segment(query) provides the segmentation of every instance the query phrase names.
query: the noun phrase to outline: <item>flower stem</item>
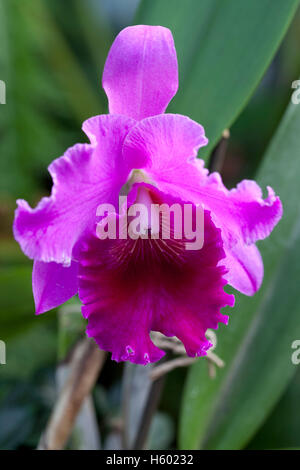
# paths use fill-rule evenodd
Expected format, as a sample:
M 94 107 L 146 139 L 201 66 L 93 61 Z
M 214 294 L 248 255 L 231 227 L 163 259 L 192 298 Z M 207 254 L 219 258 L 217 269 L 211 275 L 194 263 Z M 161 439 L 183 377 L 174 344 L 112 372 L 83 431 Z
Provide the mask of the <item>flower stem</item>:
M 137 450 L 143 450 L 146 444 L 147 439 L 149 432 L 152 420 L 159 403 L 166 377 L 162 376 L 152 383 L 142 417 L 140 426 L 138 430 L 136 439 L 132 449 Z
M 105 361 L 106 353 L 100 350 L 94 340 L 86 338 L 78 343 L 74 349 L 71 360 L 70 369 L 70 374 L 61 392 L 55 405 L 45 431 L 41 437 L 38 447 L 39 450 L 58 450 L 63 449 L 72 431 L 77 416 L 84 400 L 88 395 L 93 387 L 98 377 L 100 371 Z

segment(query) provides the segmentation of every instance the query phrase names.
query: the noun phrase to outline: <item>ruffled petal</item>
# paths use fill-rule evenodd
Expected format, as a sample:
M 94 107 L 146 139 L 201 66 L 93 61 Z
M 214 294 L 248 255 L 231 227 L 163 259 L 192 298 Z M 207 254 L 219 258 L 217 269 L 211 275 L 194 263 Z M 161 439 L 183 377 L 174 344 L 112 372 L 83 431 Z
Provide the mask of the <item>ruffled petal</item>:
M 215 227 L 208 212 L 204 213 L 204 246 L 197 250 L 186 250 L 184 239 L 156 240 L 136 239 L 99 240 L 95 237 L 91 237 L 85 241 L 79 260 L 79 296 L 83 304 L 83 314 L 88 320 L 87 334 L 95 338 L 100 347 L 112 352 L 112 358 L 118 361 L 127 360 L 137 363 L 144 364 L 157 361 L 164 353 L 153 344 L 149 336 L 151 330 L 159 331 L 169 336 L 176 336 L 182 340 L 189 355 L 204 355 L 211 345 L 205 336 L 207 328 L 217 328 L 219 322 L 227 323 L 228 317 L 220 313 L 221 307 L 234 304 L 234 297 L 224 292 L 226 269 L 218 265 L 224 254 L 220 232 Z M 175 199 L 160 192 L 152 187 L 152 196 L 155 203 L 164 203 L 170 206 L 174 203 L 183 204 L 181 200 Z M 144 185 L 149 189 L 151 185 Z
M 169 29 L 159 26 L 148 26 L 141 25 L 126 28 L 119 33 L 114 42 L 107 57 L 103 75 L 103 86 L 109 101 L 109 113 L 114 114 L 122 114 L 138 120 L 147 117 L 163 113 L 178 89 L 178 69 L 176 52 L 172 35 Z
M 218 225 L 222 226 L 223 232 L 226 232 L 230 242 L 231 237 L 234 245 L 236 237 L 248 244 L 254 243 L 267 237 L 282 217 L 282 205 L 279 197 L 276 196 L 272 188 L 267 187 L 268 193 L 267 198 L 263 198 L 262 191 L 256 182 L 251 180 L 244 180 L 238 184 L 236 188 L 229 190 L 223 185 L 220 175 L 216 173 L 212 173 L 207 179 L 206 183 L 200 188 L 201 194 L 201 200 L 208 206 L 210 206 L 216 221 L 218 218 Z
M 234 288 L 247 295 L 253 295 L 261 285 L 263 277 L 263 263 L 259 252 L 255 245 L 256 241 L 266 238 L 277 224 L 282 216 L 282 205 L 279 198 L 269 186 L 268 189 L 268 197 L 263 200 L 261 188 L 254 181 L 244 180 L 235 189 L 227 190 L 223 184 L 220 175 L 215 173 L 208 176 L 206 183 L 199 189 L 199 199 L 211 212 L 215 225 L 221 229 L 226 257 L 223 263 L 229 271 L 226 278 Z
M 189 200 L 186 196 L 186 188 L 193 188 L 199 186 L 199 173 L 194 162 L 199 148 L 206 145 L 208 141 L 205 135 L 203 127 L 199 124 L 185 116 L 173 114 L 163 114 L 165 115 L 156 116 L 145 119 L 138 123 L 128 134 L 124 142 L 123 153 L 125 159 L 129 162 L 132 167 L 144 169 L 149 176 L 153 181 L 161 190 L 172 194 L 185 200 Z
M 205 168 L 202 160 L 197 160 L 196 155 L 198 148 L 207 143 L 202 126 L 183 116 L 167 115 L 152 117 L 140 122 L 130 131 L 124 143 L 124 156 L 136 167 L 139 162 L 143 162 L 142 168 L 149 175 L 149 179 L 162 191 L 185 200 L 203 204 L 205 208 L 209 210 L 216 226 L 221 229 L 227 260 L 223 262 L 230 271 L 227 277 L 232 285 L 245 294 L 252 295 L 261 285 L 263 273 L 263 266 L 257 249 L 252 246 L 256 241 L 266 238 L 271 232 L 282 216 L 282 205 L 279 198 L 269 186 L 268 195 L 264 200 L 261 189 L 254 181 L 246 180 L 242 181 L 235 189 L 229 190 L 223 185 L 221 177 L 218 173 L 209 174 Z M 136 165 L 133 159 L 137 159 Z
M 126 135 L 135 122 L 128 118 L 120 116 L 98 116 L 87 121 L 83 127 L 91 138 L 91 144 L 78 144 L 68 150 L 63 157 L 57 159 L 48 167 L 53 180 L 52 196 L 43 198 L 39 203 L 36 208 L 32 209 L 25 200 L 17 200 L 18 207 L 16 211 L 14 225 L 14 236 L 27 256 L 41 261 L 63 263 L 70 266 L 73 248 L 84 232 L 95 231 L 97 205 L 101 203 L 116 203 L 120 189 L 127 179 L 130 169 L 124 164 L 121 151 L 123 142 Z
M 40 314 L 57 307 L 68 300 L 78 293 L 78 281 L 77 277 L 78 273 L 78 263 L 72 262 L 71 267 L 64 267 L 63 265 L 52 262 L 50 263 L 35 261 L 33 266 L 32 281 L 34 299 L 36 311 L 36 314 Z
M 157 311 L 152 326 L 153 330 L 159 331 L 167 336 L 175 336 L 181 340 L 185 347 L 187 354 L 192 357 L 206 355 L 208 350 L 212 345 L 206 337 L 206 329 L 217 329 L 220 323 L 228 324 L 228 316 L 221 313 L 220 309 L 227 306 L 234 307 L 234 296 L 226 293 L 223 287 L 228 283 L 225 279 L 227 270 L 219 264 L 225 255 L 220 232 L 214 225 L 208 211 L 205 211 L 204 227 L 205 231 L 204 237 L 205 241 L 202 249 L 193 252 L 189 261 L 191 263 L 185 275 L 188 278 L 178 285 L 174 284 L 167 304 L 162 296 L 158 306 L 161 314 Z

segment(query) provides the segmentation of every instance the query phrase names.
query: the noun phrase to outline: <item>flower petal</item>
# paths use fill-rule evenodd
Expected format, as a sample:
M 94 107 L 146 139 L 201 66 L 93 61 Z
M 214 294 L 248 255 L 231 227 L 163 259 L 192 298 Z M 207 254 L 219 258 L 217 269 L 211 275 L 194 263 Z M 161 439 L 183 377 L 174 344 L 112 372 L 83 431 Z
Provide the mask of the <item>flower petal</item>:
M 207 210 L 204 216 L 204 247 L 198 250 L 187 250 L 184 246 L 184 240 L 110 239 L 100 240 L 95 237 L 87 239 L 80 254 L 79 279 L 79 297 L 84 305 L 82 311 L 88 322 L 87 335 L 94 337 L 100 347 L 112 352 L 112 358 L 118 361 L 127 360 L 132 362 L 144 364 L 157 361 L 164 354 L 151 341 L 149 335 L 151 330 L 159 331 L 169 336 L 176 336 L 182 340 L 189 355 L 204 355 L 211 345 L 205 336 L 207 328 L 217 328 L 219 322 L 227 323 L 228 317 L 220 313 L 221 307 L 234 304 L 234 297 L 224 292 L 226 269 L 218 265 L 224 254 L 219 230 L 215 227 Z M 163 204 L 184 203 L 179 200 L 163 194 L 152 187 L 153 195 Z M 150 185 L 144 185 L 149 189 Z
M 226 269 L 220 266 L 219 262 L 224 256 L 223 246 L 219 230 L 215 228 L 209 213 L 205 210 L 205 220 L 204 225 L 205 231 L 203 248 L 191 254 L 189 270 L 184 274 L 188 276 L 188 282 L 179 285 L 175 284 L 172 290 L 172 300 L 163 310 L 163 301 L 159 305 L 159 310 L 165 314 L 155 315 L 152 328 L 159 331 L 167 336 L 175 336 L 181 340 L 185 347 L 187 354 L 192 357 L 206 355 L 208 350 L 212 345 L 205 335 L 208 329 L 217 329 L 219 323 L 228 324 L 228 316 L 221 313 L 220 309 L 226 306 L 234 307 L 234 296 L 224 292 Z
M 185 116 L 173 114 L 166 114 L 147 118 L 137 123 L 135 127 L 129 132 L 124 142 L 123 153 L 125 159 L 133 168 L 143 168 L 162 191 L 170 192 L 177 197 L 181 197 L 186 201 L 186 197 L 185 187 L 192 188 L 199 186 L 199 173 L 194 164 L 189 163 L 190 160 L 194 161 L 199 148 L 206 145 L 208 141 L 205 135 L 203 127 L 199 124 Z
M 78 263 L 72 262 L 71 267 L 64 267 L 63 265 L 52 262 L 50 263 L 35 261 L 33 267 L 32 280 L 33 292 L 36 310 L 36 314 L 40 314 L 57 307 L 68 300 L 72 297 L 77 294 L 78 288 L 78 282 L 77 278 L 78 272 Z
M 247 245 L 267 237 L 282 217 L 282 205 L 279 197 L 276 196 L 272 188 L 267 187 L 268 193 L 267 198 L 263 199 L 262 190 L 255 181 L 249 180 L 244 180 L 238 184 L 235 189 L 227 190 L 223 184 L 219 174 L 213 173 L 208 177 L 207 182 L 202 189 L 203 197 L 207 197 L 206 201 L 207 205 L 213 205 L 215 217 L 221 224 L 221 219 L 224 233 L 227 227 L 229 242 L 234 234 L 244 241 Z
M 235 189 L 229 190 L 223 185 L 221 177 L 218 173 L 209 174 L 202 161 L 196 159 L 196 150 L 207 142 L 202 127 L 185 117 L 167 114 L 146 119 L 138 123 L 129 133 L 124 143 L 124 156 L 135 168 L 139 162 L 143 162 L 143 168 L 147 173 L 154 184 L 162 191 L 177 197 L 197 203 L 202 203 L 210 212 L 216 226 L 221 229 L 225 252 L 228 260 L 223 264 L 232 271 L 227 277 L 232 285 L 246 294 L 251 295 L 258 289 L 261 283 L 263 274 L 263 266 L 259 254 L 255 247 L 249 247 L 257 241 L 266 238 L 271 232 L 282 216 L 282 208 L 281 201 L 268 186 L 268 198 L 263 198 L 261 189 L 254 181 L 244 180 Z
M 124 139 L 130 127 L 136 122 L 123 116 L 98 116 L 87 121 L 83 127 L 91 138 L 92 145 L 78 144 L 68 149 L 64 156 L 56 160 L 48 167 L 54 183 L 51 196 L 43 198 L 39 203 L 36 208 L 32 209 L 25 200 L 19 200 L 14 223 L 14 235 L 26 255 L 37 260 L 48 262 L 58 262 L 70 266 L 73 248 L 84 232 L 95 230 L 97 206 L 101 203 L 116 203 L 120 189 L 127 179 L 130 170 L 127 165 L 123 162 L 121 150 Z
M 226 256 L 224 263 L 229 272 L 226 278 L 231 285 L 246 295 L 253 295 L 260 287 L 263 277 L 263 263 L 259 252 L 254 243 L 267 237 L 282 217 L 282 205 L 279 197 L 275 195 L 273 189 L 268 187 L 268 197 L 263 200 L 261 188 L 254 181 L 244 180 L 235 189 L 227 190 L 222 183 L 220 175 L 213 173 L 207 179 L 206 183 L 199 189 L 199 198 L 202 202 L 212 213 L 213 220 L 217 227 L 221 228 Z
M 103 75 L 103 86 L 109 101 L 109 113 L 114 114 L 122 114 L 138 120 L 146 117 L 163 113 L 178 89 L 178 69 L 176 52 L 172 35 L 169 29 L 159 26 L 149 26 L 139 25 L 126 28 L 119 33 L 114 42 L 107 57 Z
M 224 247 L 226 255 L 226 258 L 220 263 L 225 266 L 228 271 L 224 277 L 232 287 L 233 287 L 244 294 L 250 296 L 255 294 L 255 293 L 260 287 L 262 283 L 264 271 L 263 262 L 259 251 L 255 244 L 249 245 L 242 243 L 236 243 L 235 245 L 228 247 Z

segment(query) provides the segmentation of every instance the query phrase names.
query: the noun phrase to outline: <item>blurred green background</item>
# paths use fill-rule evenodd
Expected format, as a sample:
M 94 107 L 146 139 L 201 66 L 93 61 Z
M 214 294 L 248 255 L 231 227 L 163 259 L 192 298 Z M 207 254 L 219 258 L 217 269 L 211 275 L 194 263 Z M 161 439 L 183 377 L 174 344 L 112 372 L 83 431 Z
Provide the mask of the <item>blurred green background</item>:
M 300 368 L 291 363 L 291 342 L 300 338 L 300 307 L 298 297 L 300 255 L 299 251 L 300 107 L 290 104 L 292 82 L 300 77 L 300 17 L 297 0 L 227 0 L 180 1 L 154 0 L 27 0 L 0 0 L 0 79 L 6 82 L 6 105 L 0 105 L 0 339 L 6 343 L 7 363 L 0 366 L 0 449 L 30 449 L 36 447 L 55 400 L 55 373 L 61 334 L 56 310 L 35 318 L 31 288 L 31 261 L 24 256 L 12 236 L 12 224 L 16 198 L 26 198 L 32 206 L 50 191 L 51 183 L 46 166 L 74 143 L 86 140 L 81 128 L 82 121 L 90 116 L 107 112 L 107 101 L 101 86 L 101 75 L 108 50 L 115 36 L 122 28 L 134 23 L 159 24 L 172 28 L 178 53 L 180 89 L 169 110 L 188 115 L 205 126 L 211 144 L 201 155 L 211 165 L 210 155 L 225 128 L 230 128 L 230 136 L 221 172 L 226 184 L 233 187 L 241 178 L 257 178 L 262 186 L 271 185 L 282 198 L 286 215 L 278 229 L 263 246 L 266 275 L 263 287 L 255 298 L 237 297 L 236 307 L 230 311 L 230 325 L 219 330 L 217 352 L 227 363 L 223 371 L 217 371 L 216 379 L 209 379 L 206 360 L 201 360 L 189 370 L 177 370 L 169 373 L 149 443 L 151 448 L 300 448 L 300 415 L 297 402 L 300 391 Z M 97 417 L 105 448 L 119 413 L 123 365 L 108 361 L 94 393 Z

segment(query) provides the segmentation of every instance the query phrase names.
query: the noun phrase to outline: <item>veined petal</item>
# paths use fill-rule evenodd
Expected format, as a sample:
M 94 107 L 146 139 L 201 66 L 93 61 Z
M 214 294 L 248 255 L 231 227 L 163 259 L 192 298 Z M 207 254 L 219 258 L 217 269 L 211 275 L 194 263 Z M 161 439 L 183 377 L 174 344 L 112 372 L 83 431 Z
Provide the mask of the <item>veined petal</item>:
M 275 195 L 273 189 L 268 187 L 268 197 L 263 200 L 261 188 L 254 181 L 244 180 L 235 189 L 227 190 L 223 184 L 219 174 L 211 174 L 204 185 L 199 190 L 199 197 L 204 205 L 211 211 L 215 225 L 221 229 L 226 257 L 223 263 L 229 271 L 226 278 L 231 285 L 246 295 L 253 295 L 260 287 L 263 277 L 263 263 L 259 252 L 255 245 L 256 241 L 261 240 L 269 236 L 273 229 L 282 217 L 282 205 L 279 197 Z
M 263 278 L 264 270 L 262 258 L 258 249 L 255 244 L 247 245 L 242 242 L 237 242 L 236 244 L 229 247 L 225 242 L 224 246 L 226 256 L 221 263 L 225 266 L 228 271 L 224 277 L 231 286 L 246 295 L 252 296 L 260 288 Z
M 207 142 L 202 126 L 183 116 L 167 115 L 152 117 L 139 122 L 129 133 L 124 142 L 124 156 L 136 167 L 139 162 L 143 162 L 143 168 L 153 182 L 160 190 L 177 197 L 197 203 L 202 203 L 211 213 L 212 218 L 216 226 L 221 229 L 224 247 L 228 260 L 224 263 L 230 271 L 227 277 L 232 285 L 246 294 L 251 295 L 259 288 L 262 280 L 263 268 L 259 253 L 255 247 L 249 247 L 257 241 L 266 238 L 271 232 L 282 216 L 282 206 L 279 197 L 275 195 L 273 189 L 268 187 L 268 198 L 263 198 L 261 189 L 254 181 L 244 180 L 235 189 L 229 190 L 223 185 L 221 177 L 218 173 L 208 174 L 208 170 L 204 168 L 203 161 L 196 159 L 196 150 Z
M 40 314 L 57 307 L 68 300 L 72 297 L 77 294 L 78 288 L 78 281 L 77 277 L 78 273 L 78 263 L 72 262 L 71 267 L 65 267 L 61 264 L 52 262 L 50 263 L 35 261 L 33 266 L 32 281 L 34 300 L 35 302 L 36 314 Z
M 83 304 L 83 314 L 88 320 L 88 335 L 94 337 L 100 347 L 112 352 L 112 358 L 118 361 L 127 360 L 132 362 L 144 364 L 157 361 L 164 353 L 153 344 L 149 336 L 151 330 L 159 331 L 166 335 L 180 338 L 190 356 L 205 355 L 207 350 L 211 345 L 205 335 L 207 328 L 217 328 L 219 322 L 227 323 L 228 317 L 220 313 L 221 307 L 234 304 L 234 297 L 224 292 L 226 269 L 218 265 L 224 254 L 220 232 L 215 227 L 208 212 L 204 213 L 204 246 L 197 250 L 186 250 L 184 238 L 156 239 L 109 239 L 101 240 L 91 236 L 85 243 L 79 259 L 79 296 Z M 184 202 L 164 194 L 152 187 L 152 193 L 155 203 L 164 203 L 170 207 L 175 203 L 182 204 Z M 136 187 L 131 190 L 137 194 Z M 145 185 L 148 191 L 151 185 Z
M 129 132 L 124 142 L 123 153 L 124 157 L 130 164 L 133 168 L 141 168 L 145 170 L 153 181 L 157 182 L 159 188 L 163 191 L 166 189 L 169 193 L 171 184 L 173 189 L 171 193 L 177 197 L 181 197 L 186 200 L 185 186 L 193 188 L 199 186 L 199 173 L 194 164 L 188 163 L 195 160 L 199 148 L 206 145 L 208 141 L 205 135 L 203 127 L 199 124 L 185 116 L 173 114 L 166 114 L 147 118 L 137 123 L 135 127 Z
M 103 87 L 107 95 L 109 103 L 109 113 L 114 114 L 122 114 L 138 120 L 146 117 L 163 113 L 178 89 L 178 69 L 176 52 L 172 35 L 169 29 L 159 26 L 151 26 L 139 25 L 123 29 L 116 38 L 107 57 L 103 75 Z
M 52 162 L 48 168 L 54 183 L 50 197 L 46 197 L 41 200 L 36 208 L 32 209 L 25 200 L 17 200 L 18 207 L 16 211 L 14 225 L 14 236 L 27 256 L 40 261 L 62 263 L 70 266 L 73 248 L 85 231 L 91 232 L 95 230 L 96 222 L 96 209 L 100 203 L 116 203 L 120 189 L 126 181 L 130 170 L 123 160 L 121 152 L 123 141 L 130 127 L 136 122 L 123 116 L 96 116 L 85 123 L 83 127 L 91 138 L 92 144 L 78 144 L 68 149 L 64 156 Z
M 93 157 L 95 161 L 95 166 L 97 167 L 96 178 L 104 180 L 113 180 L 119 184 L 124 184 L 132 168 L 123 157 L 122 148 L 124 140 L 131 128 L 135 126 L 136 120 L 122 116 L 99 115 L 87 119 L 83 124 L 82 129 L 88 137 L 94 149 L 94 153 Z

